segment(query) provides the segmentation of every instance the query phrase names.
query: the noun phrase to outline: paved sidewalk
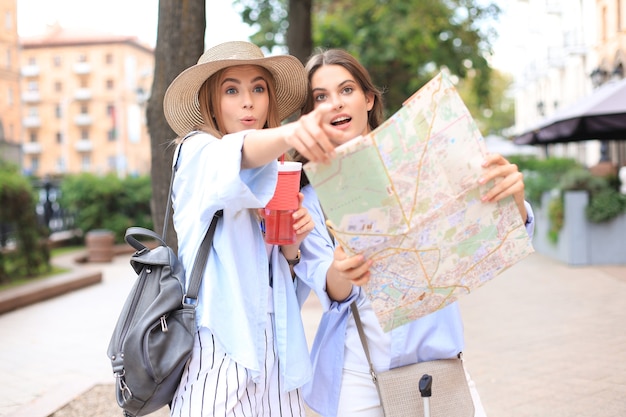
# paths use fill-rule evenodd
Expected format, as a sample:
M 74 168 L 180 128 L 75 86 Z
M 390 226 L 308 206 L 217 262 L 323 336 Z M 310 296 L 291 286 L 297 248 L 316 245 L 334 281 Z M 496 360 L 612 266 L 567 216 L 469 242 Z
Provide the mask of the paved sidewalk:
M 489 417 L 626 417 L 626 306 L 626 267 L 569 267 L 534 253 L 474 293 L 461 299 L 461 307 L 464 317 L 467 345 L 465 353 L 466 365 L 476 383 Z M 103 272 L 103 282 L 0 316 L 0 387 L 0 417 L 47 417 L 97 385 L 110 385 L 114 382 L 106 352 L 109 338 L 119 312 L 134 279 L 127 255 L 118 255 L 111 264 L 86 264 L 79 267 Z M 312 339 L 320 314 L 319 305 L 314 297 L 307 302 L 303 312 L 308 337 Z M 89 417 L 106 415 L 90 410 Z
M 538 254 L 534 254 L 460 301 L 465 326 L 466 346 L 465 358 L 467 367 L 477 386 L 488 417 L 626 417 L 626 267 L 569 267 Z

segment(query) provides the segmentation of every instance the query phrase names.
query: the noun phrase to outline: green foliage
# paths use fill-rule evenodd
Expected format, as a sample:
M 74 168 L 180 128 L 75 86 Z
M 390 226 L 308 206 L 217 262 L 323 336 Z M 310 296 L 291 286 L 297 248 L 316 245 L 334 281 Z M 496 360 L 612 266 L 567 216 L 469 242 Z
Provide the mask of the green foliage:
M 493 108 L 490 92 L 491 69 L 486 58 L 491 52 L 491 43 L 495 34 L 489 23 L 499 17 L 500 9 L 494 4 L 484 4 L 476 0 L 364 0 L 357 2 L 346 0 L 314 0 L 312 4 L 313 30 L 313 42 L 315 47 L 346 49 L 358 58 L 370 72 L 376 85 L 385 89 L 385 101 L 388 115 L 394 113 L 408 97 L 437 73 L 443 66 L 462 79 L 473 78 L 469 85 L 478 107 L 472 114 L 481 114 L 483 108 Z M 258 26 L 258 32 L 251 37 L 252 41 L 269 49 L 284 45 L 286 28 L 288 0 L 237 0 L 237 4 L 243 7 L 242 17 L 245 23 Z
M 559 184 L 559 188 L 564 191 L 588 191 L 591 197 L 592 197 L 605 190 L 606 190 L 610 187 L 608 182 L 605 178 L 592 175 L 590 171 L 584 168 L 574 168 L 564 173 L 561 178 Z
M 567 191 L 586 191 L 589 195 L 589 202 L 585 210 L 586 219 L 596 223 L 609 221 L 626 212 L 626 197 L 618 192 L 619 186 L 619 180 L 616 176 L 602 177 L 594 176 L 590 171 L 572 159 L 558 158 L 538 159 L 534 157 L 519 156 L 511 156 L 509 161 L 518 165 L 518 169 L 524 173 L 525 192 L 527 200 L 534 206 L 539 207 L 543 193 L 553 190 L 558 191 L 558 197 L 551 200 L 547 208 L 550 225 L 548 232 L 548 237 L 551 242 L 556 243 L 564 221 L 564 210 L 563 193 Z
M 17 279 L 33 276 L 50 269 L 49 258 L 50 260 L 49 250 L 45 239 L 47 231 L 38 225 L 36 214 L 36 203 L 34 197 L 34 191 L 28 179 L 21 175 L 15 166 L 0 163 L 0 222 L 14 227 L 15 250 L 0 251 L 0 283 L 5 283 Z
M 151 190 L 150 178 L 146 176 L 121 179 L 114 175 L 109 175 L 101 177 L 90 174 L 80 174 L 66 177 L 61 184 L 61 190 L 60 205 L 76 213 L 76 225 L 85 235 L 89 230 L 104 229 L 114 231 L 117 242 L 122 242 L 126 229 L 131 226 L 137 226 L 149 228 L 153 227 L 150 208 Z
M 554 244 L 558 243 L 558 237 L 561 229 L 562 229 L 564 221 L 564 203 L 562 195 L 557 198 L 551 200 L 548 205 L 548 217 L 550 224 L 548 231 L 548 240 Z
M 494 69 L 491 73 L 490 88 L 487 92 L 489 100 L 481 104 L 474 93 L 475 85 L 475 79 L 470 72 L 466 78 L 460 80 L 456 87 L 463 100 L 484 136 L 491 134 L 502 135 L 503 130 L 515 124 L 515 114 L 514 99 L 506 93 L 512 85 L 513 81 L 511 76 Z
M 589 221 L 596 223 L 606 222 L 613 219 L 626 211 L 626 196 L 612 189 L 606 189 L 599 192 L 591 198 L 587 207 L 586 208 L 586 216 Z
M 562 178 L 572 171 L 579 171 L 584 170 L 581 164 L 572 159 L 566 158 L 556 158 L 540 159 L 533 156 L 512 156 L 507 159 L 517 165 L 519 170 L 524 173 L 525 193 L 526 198 L 533 206 L 540 207 L 543 193 L 559 188 Z M 571 182 L 574 180 L 567 180 Z

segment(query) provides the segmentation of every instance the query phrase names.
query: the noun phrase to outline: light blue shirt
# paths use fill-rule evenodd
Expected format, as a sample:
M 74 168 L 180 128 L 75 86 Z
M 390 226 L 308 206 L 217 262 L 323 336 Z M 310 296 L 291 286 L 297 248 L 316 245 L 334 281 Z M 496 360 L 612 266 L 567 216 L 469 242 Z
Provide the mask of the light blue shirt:
M 245 131 L 218 139 L 205 133 L 199 133 L 187 138 L 179 148 L 180 154 L 173 187 L 174 224 L 178 239 L 178 254 L 185 270 L 186 277 L 190 276 L 197 251 L 215 212 L 223 208 L 223 216 L 218 222 L 201 286 L 196 310 L 198 326 L 207 327 L 230 357 L 251 372 L 253 378 L 257 381 L 265 364 L 265 331 L 268 312 L 273 310 L 275 317 L 275 336 L 281 371 L 284 378 L 284 390 L 289 391 L 301 386 L 310 379 L 312 372 L 305 335 L 300 313 L 300 303 L 309 293 L 309 288 L 292 280 L 288 265 L 277 246 L 272 248 L 269 258 L 255 209 L 264 207 L 273 195 L 277 179 L 277 166 L 275 162 L 253 169 L 241 169 L 241 155 Z M 268 306 L 269 300 L 270 271 L 272 271 L 272 288 L 273 306 Z
M 368 343 L 371 358 L 376 371 L 382 371 L 413 363 L 454 357 L 464 349 L 463 325 L 457 302 L 387 333 L 383 332 L 367 297 L 359 287 L 354 286 L 350 296 L 341 303 L 331 301 L 326 292 L 326 273 L 332 261 L 335 246 L 325 226 L 325 218 L 314 189 L 309 185 L 301 189 L 305 196 L 304 204 L 313 218 L 316 227 L 301 244 L 301 261 L 295 268 L 296 275 L 314 289 L 322 304 L 324 311 L 311 351 L 314 373 L 312 381 L 303 387 L 303 395 L 309 406 L 324 417 L 336 416 L 342 377 L 342 369 L 348 369 L 368 373 L 369 368 L 350 308 L 350 303 L 356 299 Z M 530 205 L 526 204 L 528 215 L 527 229 L 532 238 L 534 222 Z

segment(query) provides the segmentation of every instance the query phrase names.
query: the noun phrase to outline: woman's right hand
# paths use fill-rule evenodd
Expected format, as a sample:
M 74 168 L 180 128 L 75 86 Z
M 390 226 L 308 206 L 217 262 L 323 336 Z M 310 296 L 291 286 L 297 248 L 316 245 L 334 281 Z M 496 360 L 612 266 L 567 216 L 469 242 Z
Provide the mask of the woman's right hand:
M 372 261 L 359 254 L 352 256 L 348 256 L 342 247 L 338 246 L 335 250 L 333 260 L 327 272 L 327 292 L 330 298 L 336 301 L 343 301 L 349 296 L 352 290 L 352 285 L 362 286 L 368 283 L 370 278 L 370 273 L 369 269 L 372 265 Z
M 332 112 L 332 105 L 324 103 L 309 113 L 302 116 L 296 121 L 283 126 L 286 130 L 284 138 L 287 144 L 298 152 L 310 161 L 315 162 L 327 162 L 335 156 L 335 146 L 331 140 L 338 135 L 337 131 L 327 122 L 326 114 Z

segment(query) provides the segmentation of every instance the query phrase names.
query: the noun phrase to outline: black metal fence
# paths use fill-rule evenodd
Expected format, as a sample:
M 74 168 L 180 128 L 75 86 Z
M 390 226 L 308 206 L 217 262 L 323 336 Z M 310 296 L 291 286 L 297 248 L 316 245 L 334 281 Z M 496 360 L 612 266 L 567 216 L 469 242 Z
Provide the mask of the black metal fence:
M 59 232 L 73 231 L 75 228 L 75 214 L 63 208 L 59 203 L 60 191 L 60 183 L 46 180 L 35 182 L 33 186 L 37 194 L 36 213 L 39 225 L 46 227 L 51 237 Z M 15 243 L 15 237 L 16 227 L 14 224 L 0 223 L 0 248 L 11 248 Z

